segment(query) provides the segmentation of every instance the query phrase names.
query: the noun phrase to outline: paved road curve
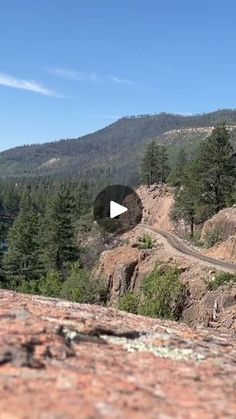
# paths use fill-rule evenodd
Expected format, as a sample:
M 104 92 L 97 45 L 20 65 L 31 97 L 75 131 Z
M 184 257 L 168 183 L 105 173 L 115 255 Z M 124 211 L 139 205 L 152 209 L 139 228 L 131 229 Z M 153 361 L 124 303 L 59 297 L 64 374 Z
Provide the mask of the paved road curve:
M 154 232 L 164 237 L 173 248 L 178 251 L 185 255 L 193 257 L 205 263 L 220 269 L 227 271 L 236 272 L 236 264 L 213 258 L 205 255 L 192 248 L 186 243 L 175 235 L 169 232 L 157 229 L 152 226 L 144 224 L 139 225 L 146 229 Z

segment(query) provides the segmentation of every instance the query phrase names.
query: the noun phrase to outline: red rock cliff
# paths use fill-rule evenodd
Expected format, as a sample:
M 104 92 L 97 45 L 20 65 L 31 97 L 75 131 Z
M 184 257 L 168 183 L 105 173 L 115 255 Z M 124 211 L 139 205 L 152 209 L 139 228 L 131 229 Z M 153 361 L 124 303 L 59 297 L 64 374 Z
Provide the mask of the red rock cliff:
M 0 418 L 4 419 L 109 418 L 128 419 L 167 418 L 235 418 L 236 406 L 236 370 L 235 357 L 236 341 L 233 335 L 214 333 L 210 330 L 193 330 L 182 324 L 137 316 L 102 307 L 76 304 L 59 300 L 18 294 L 1 290 L 0 295 Z

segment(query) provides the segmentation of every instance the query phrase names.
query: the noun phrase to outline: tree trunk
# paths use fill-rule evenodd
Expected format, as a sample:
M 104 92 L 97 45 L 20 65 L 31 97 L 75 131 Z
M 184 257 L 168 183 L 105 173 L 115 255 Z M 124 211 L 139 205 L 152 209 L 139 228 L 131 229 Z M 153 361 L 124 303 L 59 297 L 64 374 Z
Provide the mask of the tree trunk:
M 193 238 L 194 230 L 194 219 L 195 218 L 191 217 L 190 226 L 190 234 L 191 238 Z

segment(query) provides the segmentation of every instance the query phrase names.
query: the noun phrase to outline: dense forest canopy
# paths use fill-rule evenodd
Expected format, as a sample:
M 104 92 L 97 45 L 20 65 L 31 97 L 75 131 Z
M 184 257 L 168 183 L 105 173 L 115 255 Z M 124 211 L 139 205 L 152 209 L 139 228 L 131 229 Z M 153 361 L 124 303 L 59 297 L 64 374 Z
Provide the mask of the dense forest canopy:
M 0 153 L 0 176 L 23 176 L 56 174 L 60 176 L 77 176 L 84 179 L 99 178 L 102 182 L 109 178 L 111 182 L 129 184 L 135 186 L 138 182 L 141 159 L 145 148 L 150 139 L 156 139 L 159 144 L 167 147 L 171 164 L 173 164 L 176 153 L 182 145 L 186 146 L 191 153 L 198 143 L 209 134 L 204 131 L 194 132 L 190 129 L 197 128 L 211 127 L 220 122 L 225 122 L 229 125 L 236 126 L 236 110 L 221 110 L 212 113 L 188 116 L 163 113 L 155 115 L 143 115 L 136 117 L 124 117 L 103 129 L 76 139 L 67 139 L 40 145 L 36 144 L 14 148 Z M 231 141 L 236 142 L 236 128 L 231 131 Z M 185 128 L 186 132 L 180 132 Z M 174 130 L 180 130 L 177 134 Z

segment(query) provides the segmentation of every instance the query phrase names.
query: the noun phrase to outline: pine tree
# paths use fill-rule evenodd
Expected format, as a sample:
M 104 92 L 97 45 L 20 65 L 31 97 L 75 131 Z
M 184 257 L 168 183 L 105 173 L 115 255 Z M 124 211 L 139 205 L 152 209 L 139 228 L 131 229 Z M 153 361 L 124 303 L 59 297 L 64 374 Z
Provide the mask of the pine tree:
M 160 181 L 163 183 L 165 183 L 170 170 L 168 162 L 168 155 L 167 150 L 165 146 L 163 146 L 159 147 L 159 168 L 160 168 L 159 171 L 158 181 Z
M 141 181 L 145 184 L 150 185 L 159 181 L 160 177 L 160 147 L 155 143 L 157 142 L 153 141 L 147 145 L 146 148 L 143 160 L 142 159 L 141 172 Z
M 74 233 L 72 223 L 72 214 L 74 203 L 68 188 L 62 187 L 56 194 L 53 199 L 48 202 L 45 215 L 43 222 L 42 236 L 43 235 L 42 243 L 43 261 L 46 271 L 60 271 L 61 273 L 68 268 L 69 263 L 78 259 L 78 249 L 75 243 Z
M 17 289 L 24 281 L 39 280 L 42 274 L 42 266 L 40 260 L 40 244 L 39 240 L 40 222 L 40 218 L 38 213 L 32 205 L 29 199 L 25 197 L 20 206 L 20 211 L 8 235 L 8 250 L 4 258 L 4 268 L 6 275 L 6 283 L 9 288 Z
M 197 168 L 199 181 L 201 186 L 200 191 L 199 202 L 202 207 L 202 216 L 203 220 L 207 219 L 229 204 L 231 204 L 231 198 L 234 190 L 236 177 L 235 163 L 233 155 L 233 149 L 229 140 L 230 134 L 224 123 L 214 128 L 210 136 L 200 144 L 197 154 Z
M 7 213 L 10 216 L 14 216 L 18 213 L 19 209 L 20 198 L 19 196 L 14 189 L 14 185 L 10 184 L 5 192 L 4 201 Z
M 228 205 L 232 203 L 232 198 L 235 187 L 236 173 L 235 164 L 235 160 L 232 147 L 229 141 L 229 133 L 224 123 L 220 124 L 213 130 L 211 135 L 199 145 L 196 155 L 196 159 L 184 170 L 181 176 L 181 186 L 179 182 L 176 194 L 176 198 L 173 210 L 173 214 L 174 218 L 182 218 L 190 224 L 191 228 L 191 234 L 193 234 L 194 223 L 201 223 Z
M 91 206 L 91 198 L 88 189 L 88 185 L 84 183 L 74 188 L 72 193 L 73 197 L 73 211 L 72 218 L 73 222 L 76 222 L 82 216 L 88 213 L 89 209 Z
M 175 197 L 175 201 L 174 206 L 172 212 L 172 217 L 177 220 L 182 219 L 190 226 L 190 234 L 193 238 L 194 229 L 194 225 L 197 220 L 198 222 L 198 203 L 197 198 L 199 185 L 198 180 L 196 176 L 196 169 L 194 165 L 191 165 L 185 168 L 184 177 L 182 181 L 181 187 L 176 190 Z
M 187 167 L 187 159 L 185 151 L 183 147 L 182 146 L 178 153 L 176 161 L 176 164 L 174 168 L 171 172 L 169 176 L 168 181 L 172 186 L 177 187 L 181 187 L 181 185 L 183 185 L 185 175 L 185 171 Z

